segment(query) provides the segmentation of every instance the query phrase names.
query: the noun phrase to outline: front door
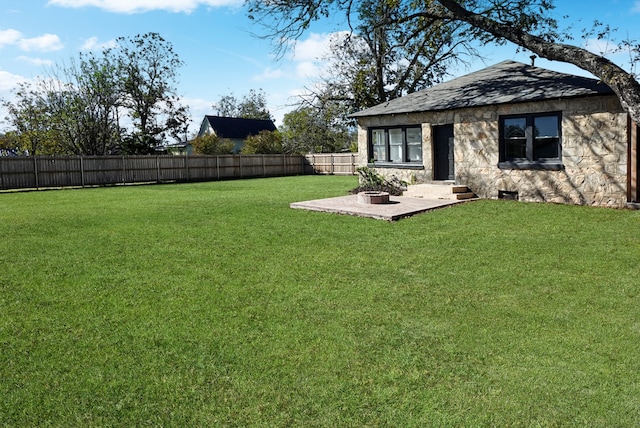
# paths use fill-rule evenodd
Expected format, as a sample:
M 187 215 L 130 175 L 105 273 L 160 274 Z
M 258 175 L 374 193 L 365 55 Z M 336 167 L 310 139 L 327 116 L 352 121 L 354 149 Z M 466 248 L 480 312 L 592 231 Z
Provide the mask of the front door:
M 447 125 L 434 126 L 433 130 L 434 146 L 434 180 L 455 180 L 454 157 L 454 141 L 453 124 Z
M 628 161 L 628 175 L 627 179 L 628 183 L 628 194 L 627 196 L 628 202 L 636 203 L 640 203 L 640 126 L 633 122 L 633 120 L 629 118 L 628 122 L 629 134 Z

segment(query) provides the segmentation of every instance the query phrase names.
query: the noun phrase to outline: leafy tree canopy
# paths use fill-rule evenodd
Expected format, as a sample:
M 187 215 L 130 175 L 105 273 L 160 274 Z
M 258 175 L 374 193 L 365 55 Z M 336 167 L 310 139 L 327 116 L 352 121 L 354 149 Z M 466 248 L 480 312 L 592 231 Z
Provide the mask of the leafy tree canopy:
M 417 2 L 385 1 L 390 8 L 389 13 L 377 14 L 378 20 L 369 30 L 374 32 L 381 28 L 398 24 L 414 26 L 417 34 L 421 34 L 434 25 L 457 24 L 456 36 L 469 37 L 478 42 L 501 44 L 511 42 L 543 58 L 570 63 L 590 72 L 612 88 L 625 108 L 636 122 L 640 124 L 640 85 L 633 74 L 603 56 L 564 42 L 569 39 L 564 32 L 559 30 L 558 22 L 549 14 L 554 8 L 553 0 L 425 0 Z M 258 21 L 267 29 L 265 36 L 273 38 L 278 49 L 286 48 L 289 40 L 299 37 L 316 20 L 327 19 L 330 15 L 333 19 L 342 12 L 349 24 L 358 22 L 358 12 L 367 4 L 368 0 L 318 0 L 311 2 L 304 0 L 272 0 L 265 2 L 258 0 L 247 0 L 249 17 Z M 639 45 L 634 41 L 624 41 L 619 45 L 630 52 L 634 60 L 638 61 Z
M 272 131 L 262 130 L 259 134 L 251 136 L 245 139 L 243 147 L 241 151 L 242 154 L 278 154 L 283 152 L 282 136 L 279 131 Z
M 186 107 L 180 105 L 176 89 L 177 81 L 177 70 L 182 64 L 169 42 L 156 33 L 148 33 L 130 38 L 118 38 L 116 47 L 106 49 L 100 54 L 80 54 L 78 59 L 72 59 L 69 64 L 60 63 L 53 66 L 48 77 L 39 77 L 32 82 L 19 85 L 15 92 L 16 102 L 2 101 L 8 113 L 7 121 L 13 126 L 21 150 L 33 154 L 71 154 L 100 155 L 113 153 L 148 154 L 169 135 L 179 140 L 184 136 L 188 122 Z M 121 124 L 124 119 L 128 126 Z
M 284 115 L 282 129 L 284 152 L 301 154 L 310 153 L 320 153 L 341 152 L 349 149 L 354 138 L 353 128 L 347 124 L 338 120 L 343 116 L 333 111 L 317 106 L 311 106 L 301 107 Z
M 251 89 L 248 94 L 246 94 L 240 99 L 236 98 L 233 94 L 225 95 L 220 98 L 219 102 L 214 104 L 213 108 L 216 112 L 218 116 L 238 118 L 253 119 L 273 120 L 270 112 L 267 107 L 266 95 L 262 89 L 258 90 Z
M 232 154 L 234 149 L 234 143 L 230 140 L 221 138 L 214 134 L 207 134 L 209 135 L 200 136 L 191 141 L 192 146 L 195 154 L 211 155 Z

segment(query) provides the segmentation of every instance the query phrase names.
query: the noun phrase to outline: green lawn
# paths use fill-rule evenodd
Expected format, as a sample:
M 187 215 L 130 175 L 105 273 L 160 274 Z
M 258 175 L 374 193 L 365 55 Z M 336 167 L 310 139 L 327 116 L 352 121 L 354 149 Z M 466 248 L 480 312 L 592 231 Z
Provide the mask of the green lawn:
M 393 222 L 289 209 L 289 202 L 343 195 L 357 184 L 354 177 L 307 176 L 191 184 L 124 187 L 0 194 L 0 426 L 417 426 L 640 426 L 640 211 L 493 201 L 472 202 Z

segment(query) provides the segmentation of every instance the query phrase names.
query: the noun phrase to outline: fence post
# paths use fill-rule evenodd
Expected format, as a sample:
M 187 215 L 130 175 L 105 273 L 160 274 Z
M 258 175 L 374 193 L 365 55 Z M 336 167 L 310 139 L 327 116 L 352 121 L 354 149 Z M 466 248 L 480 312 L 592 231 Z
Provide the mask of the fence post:
M 83 188 L 92 184 L 101 184 L 134 183 L 139 180 L 151 181 L 151 164 L 153 156 L 136 157 L 123 155 L 98 157 L 88 156 L 90 160 L 88 171 L 84 155 L 66 157 L 66 175 L 76 174 L 78 164 L 71 165 L 70 159 L 79 161 L 79 171 Z M 295 175 L 300 172 L 307 175 L 307 167 L 310 166 L 310 174 L 337 174 L 350 173 L 358 176 L 357 165 L 358 155 L 353 153 L 348 154 L 319 154 L 320 162 L 316 159 L 315 154 L 299 155 L 281 153 L 279 154 L 260 154 L 263 171 L 262 175 L 266 177 L 280 174 L 284 176 Z M 31 188 L 39 189 L 41 185 L 46 186 L 57 181 L 48 179 L 49 163 L 56 160 L 56 158 L 32 156 L 26 156 L 19 164 L 21 169 L 15 172 L 12 164 L 10 170 L 8 159 L 0 160 L 0 188 L 14 187 L 11 174 L 20 174 L 20 181 L 27 181 L 23 184 Z M 243 155 L 215 155 L 215 166 L 213 162 L 214 156 L 206 156 L 206 179 L 212 180 L 237 177 L 238 168 L 242 178 L 260 177 L 256 169 L 260 166 L 255 164 L 256 155 L 250 155 L 249 172 L 245 177 Z M 191 157 L 196 158 L 193 169 L 196 171 L 194 179 L 198 179 L 199 175 L 198 165 L 199 156 L 185 156 L 186 181 L 191 181 Z M 162 159 L 179 160 L 169 156 L 155 156 L 157 181 L 162 182 L 166 167 L 162 165 Z M 39 159 L 45 163 L 44 179 L 40 184 Z M 128 179 L 127 163 L 131 159 L 132 164 L 132 178 Z M 120 169 L 122 175 L 121 179 L 117 179 L 117 159 L 122 162 Z M 276 163 L 277 156 L 281 156 L 281 169 L 279 174 Z M 62 171 L 55 168 L 52 173 L 56 179 Z M 222 163 L 230 172 L 222 176 Z M 332 156 L 328 165 L 326 161 L 327 156 Z M 138 171 L 145 172 L 143 177 L 138 175 Z M 34 182 L 28 181 L 33 174 Z M 238 156 L 238 165 L 234 162 Z M 94 181 L 92 173 L 97 175 Z M 213 167 L 216 172 L 210 172 Z M 233 162 L 229 166 L 226 162 Z M 171 163 L 172 168 L 177 166 Z M 63 183 L 62 187 L 69 186 Z M 266 166 L 270 167 L 269 173 Z M 65 178 L 71 180 L 71 176 Z
M 37 190 L 39 187 L 39 181 L 37 163 L 37 159 L 35 155 L 34 154 L 33 160 L 34 158 L 34 168 L 35 182 L 35 186 Z
M 81 187 L 83 188 L 85 187 L 85 183 L 84 170 L 83 156 L 81 154 L 80 159 L 80 164 L 81 182 Z

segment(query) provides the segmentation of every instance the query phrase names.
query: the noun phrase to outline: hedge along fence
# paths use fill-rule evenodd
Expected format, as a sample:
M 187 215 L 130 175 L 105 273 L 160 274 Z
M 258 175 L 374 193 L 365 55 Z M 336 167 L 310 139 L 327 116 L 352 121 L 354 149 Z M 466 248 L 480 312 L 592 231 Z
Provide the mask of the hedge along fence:
M 338 154 L 332 155 L 315 155 L 319 163 L 315 165 L 316 158 L 297 155 L 274 154 L 272 155 L 230 155 L 208 156 L 200 155 L 178 156 L 108 156 L 0 157 L 0 190 L 34 188 L 67 187 L 79 187 L 153 182 L 192 181 L 206 181 L 241 178 L 310 174 L 341 174 L 346 170 L 355 175 L 355 156 Z M 346 161 L 351 166 L 343 165 Z

